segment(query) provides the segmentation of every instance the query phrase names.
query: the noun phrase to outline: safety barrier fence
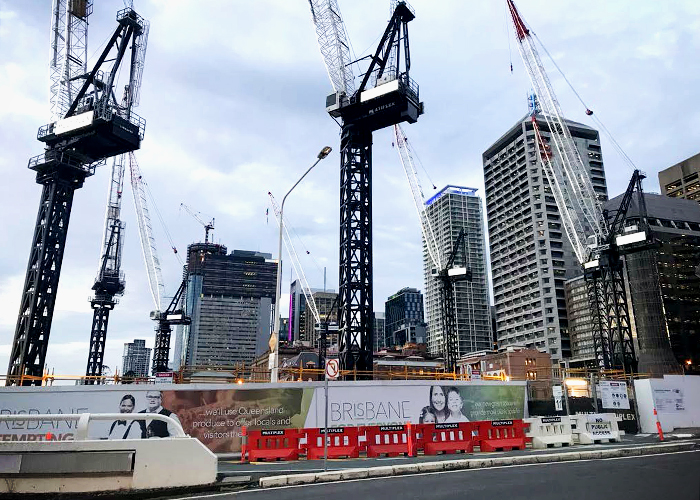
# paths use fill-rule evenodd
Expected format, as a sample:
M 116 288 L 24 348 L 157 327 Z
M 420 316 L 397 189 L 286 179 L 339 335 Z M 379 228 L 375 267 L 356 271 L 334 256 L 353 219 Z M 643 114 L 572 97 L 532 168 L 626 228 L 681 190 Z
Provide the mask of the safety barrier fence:
M 296 460 L 303 457 L 309 460 L 328 458 L 357 458 L 362 454 L 368 458 L 378 457 L 415 456 L 420 452 L 426 455 L 461 453 L 472 453 L 477 448 L 481 451 L 524 449 L 529 438 L 524 434 L 528 424 L 522 420 L 491 421 L 432 424 L 415 424 L 372 426 L 296 429 L 261 429 L 251 430 L 243 429 L 242 462 L 267 460 Z
M 269 429 L 243 430 L 242 462 L 269 460 L 297 460 L 301 458 L 312 460 L 327 458 L 357 458 L 362 455 L 370 458 L 382 456 L 390 457 L 463 453 L 523 450 L 531 442 L 533 448 L 542 448 L 621 441 L 617 417 L 610 414 L 590 414 L 567 417 L 540 417 L 524 419 L 465 422 L 347 427 L 292 429 Z

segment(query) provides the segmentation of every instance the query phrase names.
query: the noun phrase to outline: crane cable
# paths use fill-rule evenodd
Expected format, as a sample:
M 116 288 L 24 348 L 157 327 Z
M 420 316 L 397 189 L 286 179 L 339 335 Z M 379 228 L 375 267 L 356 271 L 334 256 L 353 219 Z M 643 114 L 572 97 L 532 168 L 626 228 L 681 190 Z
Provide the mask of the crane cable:
M 505 28 L 507 39 L 508 45 L 508 49 L 510 68 L 511 76 L 513 73 L 512 50 L 510 40 L 510 33 L 508 15 L 508 7 L 507 2 L 504 6 L 504 14 Z
M 177 259 L 181 266 L 185 264 L 182 259 L 178 253 L 175 245 L 170 233 L 160 212 L 155 201 L 155 199 L 148 185 L 145 180 L 141 177 L 142 184 L 144 185 L 146 192 L 155 211 L 172 249 Z
M 586 114 L 591 117 L 596 124 L 605 134 L 612 143 L 614 147 L 626 163 L 628 167 L 633 171 L 637 169 L 633 162 L 615 139 L 610 131 L 586 104 L 559 66 L 557 64 L 537 35 L 532 29 L 528 27 L 531 33 L 537 41 L 540 46 L 544 51 L 549 59 L 565 81 L 574 94 L 586 110 Z

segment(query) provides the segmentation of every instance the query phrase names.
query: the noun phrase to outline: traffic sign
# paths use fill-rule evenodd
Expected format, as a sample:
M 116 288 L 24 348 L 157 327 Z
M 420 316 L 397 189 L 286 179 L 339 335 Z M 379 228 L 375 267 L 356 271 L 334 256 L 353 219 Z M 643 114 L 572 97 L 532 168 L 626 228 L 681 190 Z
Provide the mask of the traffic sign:
M 326 379 L 331 380 L 336 380 L 340 374 L 339 365 L 339 360 L 334 358 L 326 360 L 326 366 L 325 371 Z

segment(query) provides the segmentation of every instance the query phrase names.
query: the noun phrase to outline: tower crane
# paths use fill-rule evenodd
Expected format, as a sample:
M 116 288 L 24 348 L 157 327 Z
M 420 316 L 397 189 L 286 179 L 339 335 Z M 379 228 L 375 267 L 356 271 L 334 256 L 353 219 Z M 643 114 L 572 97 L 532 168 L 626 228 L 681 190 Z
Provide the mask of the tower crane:
M 467 266 L 467 260 L 464 228 L 461 229 L 453 247 L 446 260 L 443 256 L 438 245 L 434 229 L 426 213 L 425 200 L 422 187 L 419 180 L 413 159 L 412 149 L 402 128 L 397 123 L 394 127 L 394 141 L 412 193 L 415 206 L 419 219 L 424 242 L 433 268 L 430 275 L 439 281 L 439 298 L 442 317 L 442 349 L 447 371 L 455 371 L 459 352 L 459 342 L 456 322 L 455 305 L 455 283 L 459 281 L 471 281 L 471 272 Z M 454 266 L 457 253 L 463 247 L 463 266 Z
M 309 0 L 320 49 L 334 92 L 326 98 L 326 111 L 341 125 L 339 293 L 339 362 L 343 370 L 373 371 L 372 312 L 373 304 L 372 261 L 372 209 L 371 190 L 372 168 L 372 132 L 405 121 L 413 124 L 423 112 L 418 86 L 408 75 L 411 66 L 407 26 L 416 16 L 406 2 L 399 0 L 357 89 L 353 76 L 348 38 L 336 0 Z
M 205 244 L 209 242 L 209 233 L 214 230 L 215 226 L 215 219 L 213 218 L 208 223 L 203 220 L 200 216 L 200 212 L 197 212 L 187 205 L 183 203 L 179 204 L 183 208 L 204 227 L 205 231 Z
M 526 25 L 512 0 L 506 0 L 513 21 L 520 54 L 533 87 L 541 113 L 536 107 L 532 114 L 532 124 L 541 164 L 560 213 L 565 231 L 577 258 L 584 268 L 591 311 L 594 316 L 594 341 L 597 363 L 601 369 L 623 369 L 627 372 L 636 372 L 638 367 L 631 331 L 622 255 L 638 252 L 653 251 L 653 236 L 648 226 L 641 184 L 644 174 L 635 169 L 620 206 L 614 214 L 604 211 L 566 124 L 558 101 L 540 58 L 530 30 Z M 643 293 L 648 308 L 663 311 L 658 283 L 658 272 L 654 261 L 650 281 L 641 287 L 630 282 L 630 294 L 633 306 Z M 640 211 L 640 225 L 631 228 L 625 224 L 628 207 L 636 190 Z M 651 336 L 658 338 L 660 334 L 638 324 L 637 329 L 641 355 Z M 549 134 L 548 142 L 544 136 L 545 132 Z M 593 115 L 588 108 L 586 114 Z
M 45 151 L 29 160 L 28 167 L 36 172 L 36 182 L 43 186 L 18 317 L 7 373 L 7 384 L 39 385 L 44 367 L 74 194 L 107 158 L 139 149 L 145 128 L 145 121 L 133 112 L 127 113 L 115 99 L 114 89 L 121 64 L 128 51 L 132 61 L 137 58 L 138 42 L 144 31 L 144 20 L 133 9 L 125 8 L 116 13 L 117 27 L 91 70 L 80 73 L 85 66 L 87 18 L 92 9 L 92 1 L 77 2 L 57 0 L 54 5 L 51 33 L 52 54 L 50 75 L 52 80 L 51 92 L 52 122 L 39 128 L 37 139 L 45 144 Z M 128 73 L 129 88 L 135 88 L 138 68 L 132 65 Z M 72 30 L 78 30 L 77 40 Z
M 124 294 L 125 282 L 121 266 L 122 250 L 125 226 L 121 219 L 121 204 L 124 188 L 125 162 L 132 159 L 133 153 L 114 156 L 105 221 L 104 237 L 98 274 L 92 289 L 95 293 L 90 300 L 93 313 L 88 359 L 85 380 L 87 384 L 94 384 L 102 374 L 102 370 L 109 317 L 117 302 L 115 297 Z M 143 34 L 134 42 L 137 46 L 135 57 L 130 62 L 135 78 L 125 87 L 121 104 L 121 109 L 125 116 L 130 116 L 132 109 L 138 106 L 140 99 L 140 91 L 149 31 L 149 22 L 143 21 Z
M 154 352 L 152 364 L 152 372 L 155 373 L 167 371 L 168 365 L 172 325 L 191 325 L 191 319 L 181 307 L 181 300 L 186 290 L 187 281 L 184 277 L 175 294 L 166 308 L 162 308 L 164 292 L 164 287 L 159 257 L 153 233 L 146 195 L 145 184 L 134 154 L 130 154 L 130 166 L 131 182 L 139 231 L 139 235 L 151 293 L 155 309 L 150 314 L 151 319 L 156 322 Z

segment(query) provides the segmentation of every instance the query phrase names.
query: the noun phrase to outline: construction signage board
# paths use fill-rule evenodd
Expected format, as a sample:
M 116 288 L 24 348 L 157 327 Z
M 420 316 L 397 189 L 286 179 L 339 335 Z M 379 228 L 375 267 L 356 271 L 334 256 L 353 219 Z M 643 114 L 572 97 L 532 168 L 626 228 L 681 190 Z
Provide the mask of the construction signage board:
M 630 402 L 628 396 L 626 382 L 600 381 L 598 387 L 599 394 L 601 398 L 603 408 L 608 409 L 630 409 Z
M 555 411 L 563 411 L 563 390 L 561 385 L 554 385 L 552 388 L 553 396 L 555 404 Z
M 323 382 L 288 383 L 281 384 L 139 384 L 96 386 L 65 386 L 26 388 L 0 388 L 0 414 L 55 414 L 156 412 L 176 418 L 187 434 L 198 439 L 214 453 L 239 452 L 241 444 L 241 428 L 271 430 L 324 427 L 325 403 Z M 334 427 L 370 425 L 389 426 L 422 423 L 428 414 L 436 424 L 449 424 L 480 420 L 511 420 L 524 418 L 526 405 L 526 383 L 438 381 L 370 381 L 346 382 L 340 381 L 333 384 L 328 392 L 328 425 Z M 75 438 L 77 422 L 68 420 L 44 420 L 29 422 L 0 422 L 0 441 L 44 441 L 49 430 L 56 440 L 71 440 Z M 131 428 L 116 421 L 96 421 L 89 424 L 90 439 L 142 439 L 168 436 L 172 430 L 145 420 L 135 420 Z
M 610 414 L 591 414 L 587 416 L 586 431 L 592 435 L 594 439 L 612 439 L 617 437 L 612 434 L 613 430 L 613 426 L 610 420 Z
M 653 388 L 653 395 L 656 408 L 658 412 L 670 413 L 684 411 L 685 409 L 684 397 L 682 389 L 678 388 Z
M 155 374 L 156 381 L 157 383 L 172 384 L 174 376 L 173 372 L 160 372 Z

